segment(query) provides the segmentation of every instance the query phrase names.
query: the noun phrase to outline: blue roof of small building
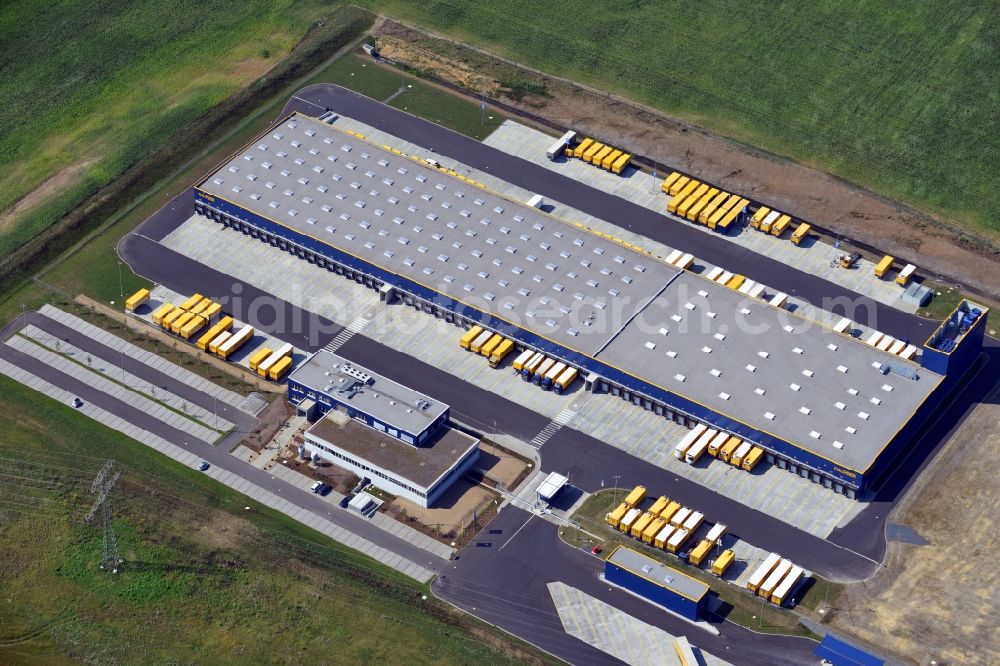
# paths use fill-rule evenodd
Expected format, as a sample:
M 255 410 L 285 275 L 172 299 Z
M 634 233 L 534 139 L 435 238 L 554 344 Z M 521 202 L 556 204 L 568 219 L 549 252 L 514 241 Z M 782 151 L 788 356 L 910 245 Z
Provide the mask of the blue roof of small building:
M 814 651 L 814 655 L 827 660 L 836 666 L 884 666 L 885 661 L 861 649 L 843 641 L 831 635 L 827 635 Z

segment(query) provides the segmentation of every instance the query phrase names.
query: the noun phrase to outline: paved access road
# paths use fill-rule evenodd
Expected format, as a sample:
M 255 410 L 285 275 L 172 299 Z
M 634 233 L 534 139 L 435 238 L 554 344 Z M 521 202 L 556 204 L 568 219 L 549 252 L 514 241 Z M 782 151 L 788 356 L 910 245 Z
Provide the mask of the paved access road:
M 254 485 L 278 495 L 293 505 L 311 512 L 368 541 L 432 571 L 439 572 L 447 566 L 448 561 L 378 528 L 356 514 L 335 507 L 304 489 L 291 484 L 234 457 L 227 452 L 235 443 L 232 438 L 242 439 L 242 434 L 234 433 L 217 446 L 196 439 L 131 406 L 28 355 L 20 352 L 0 342 L 0 357 L 51 384 L 73 393 L 84 401 L 139 427 L 185 450 L 219 469 L 228 471 Z M 213 397 L 188 386 L 184 397 L 194 404 L 212 409 Z M 4 340 L 29 322 L 27 315 L 22 315 L 0 330 L 0 340 Z M 49 319 L 35 312 L 30 323 L 47 325 L 46 321 L 40 321 L 36 318 Z M 229 418 L 235 419 L 239 410 L 234 408 Z
M 706 233 L 689 224 L 665 216 L 621 198 L 503 152 L 458 133 L 333 84 L 314 84 L 298 92 L 286 108 L 286 112 L 297 110 L 315 117 L 327 109 L 352 118 L 531 191 L 541 194 L 633 232 L 690 253 L 699 258 L 803 299 L 817 307 L 850 317 L 857 322 L 900 338 L 922 343 L 936 329 L 937 323 L 877 302 L 839 285 Z
M 547 650 L 574 664 L 620 664 L 618 660 L 565 633 L 546 586 L 549 582 L 560 581 L 614 606 L 638 619 L 676 635 L 685 635 L 695 645 L 733 664 L 770 666 L 815 663 L 811 655 L 816 643 L 808 639 L 758 634 L 714 616 L 708 619 L 720 632 L 718 636 L 697 628 L 646 602 L 602 582 L 597 576 L 604 570 L 602 561 L 588 552 L 569 546 L 560 540 L 554 525 L 512 505 L 507 505 L 478 539 L 489 547 L 470 546 L 432 584 L 433 591 L 440 597 Z M 666 645 L 663 649 L 672 655 L 672 646 Z

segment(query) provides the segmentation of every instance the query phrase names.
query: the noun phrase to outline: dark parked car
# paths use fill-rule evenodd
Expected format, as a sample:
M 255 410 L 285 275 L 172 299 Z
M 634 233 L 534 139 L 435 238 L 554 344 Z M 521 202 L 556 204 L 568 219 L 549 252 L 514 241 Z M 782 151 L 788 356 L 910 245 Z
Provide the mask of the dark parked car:
M 73 400 L 73 405 L 75 408 L 79 408 L 83 406 L 83 402 L 80 398 L 76 397 Z
M 198 470 L 203 472 L 208 470 L 210 466 L 210 464 L 205 461 L 201 461 L 197 468 Z

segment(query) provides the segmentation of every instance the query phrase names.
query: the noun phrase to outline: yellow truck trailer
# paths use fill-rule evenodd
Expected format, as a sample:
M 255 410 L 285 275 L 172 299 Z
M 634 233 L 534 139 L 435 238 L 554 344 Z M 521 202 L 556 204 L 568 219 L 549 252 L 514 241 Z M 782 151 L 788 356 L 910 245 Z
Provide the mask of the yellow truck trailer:
M 149 289 L 141 288 L 126 300 L 125 305 L 126 310 L 129 311 L 134 312 L 136 308 L 148 302 L 150 295 Z
M 665 549 L 667 544 L 675 529 L 672 525 L 666 524 L 654 538 L 653 544 L 656 548 Z
M 496 348 L 506 339 L 499 334 L 495 334 L 480 348 L 479 353 L 487 358 L 491 357 Z
M 874 268 L 874 274 L 881 279 L 892 267 L 895 258 L 890 255 L 885 255 Z
M 170 330 L 173 323 L 175 321 L 182 315 L 186 314 L 186 311 L 178 307 L 172 309 L 169 313 L 162 317 L 160 324 L 163 329 Z
M 515 344 L 513 340 L 508 339 L 504 339 L 493 351 L 489 359 L 489 363 L 492 368 L 496 368 L 503 361 L 506 356 L 514 350 Z
M 221 303 L 216 302 L 212 302 L 206 309 L 202 314 L 209 322 L 212 318 L 220 313 L 222 309 Z
M 676 501 L 671 501 L 664 510 L 660 513 L 660 517 L 669 522 L 670 522 L 675 514 L 680 510 L 682 505 Z
M 591 159 L 591 164 L 596 165 L 594 166 L 602 167 L 604 159 L 610 155 L 614 150 L 614 147 L 605 145 L 602 149 L 595 153 Z
M 685 201 L 690 195 L 702 185 L 699 181 L 693 180 L 687 183 L 668 203 L 667 208 L 668 212 L 675 213 L 679 205 Z
M 719 192 L 712 200 L 712 201 L 701 210 L 699 214 L 698 221 L 703 224 L 707 224 L 710 218 L 714 213 L 730 196 L 728 192 Z
M 530 361 L 535 354 L 533 350 L 528 349 L 523 351 L 515 360 L 512 365 L 513 370 L 517 373 L 521 372 L 528 361 Z
M 623 501 L 618 507 L 611 512 L 607 514 L 606 518 L 609 525 L 617 529 L 621 520 L 629 510 L 631 508 Z
M 214 325 L 198 339 L 197 346 L 202 350 L 208 349 L 209 343 L 220 334 L 231 329 L 234 321 L 232 317 L 226 316 Z
M 687 186 L 691 179 L 687 176 L 682 176 L 674 181 L 667 192 L 670 196 L 674 196 L 680 193 L 681 190 Z
M 583 153 L 582 158 L 585 162 L 591 163 L 595 155 L 599 152 L 605 147 L 603 143 L 597 142 L 596 141 Z
M 753 445 L 749 442 L 743 442 L 732 454 L 730 460 L 730 464 L 737 467 L 741 467 L 745 458 L 752 449 Z
M 624 501 L 630 508 L 635 506 L 645 498 L 647 490 L 645 486 L 638 485 L 627 495 Z
M 661 191 L 668 194 L 672 186 L 682 175 L 678 172 L 674 171 L 669 174 L 664 180 L 661 184 Z
M 201 315 L 213 304 L 212 300 L 206 297 L 201 300 L 197 305 L 190 309 L 190 313 L 191 312 L 195 314 Z
M 472 343 L 478 336 L 482 334 L 483 329 L 480 325 L 475 325 L 461 336 L 460 341 L 460 346 L 468 351 Z
M 630 534 L 632 525 L 639 519 L 643 512 L 638 508 L 634 507 L 629 509 L 620 522 L 618 528 L 622 533 Z
M 254 337 L 254 329 L 251 325 L 246 325 L 235 333 L 232 334 L 218 349 L 218 355 L 228 360 L 229 356 L 236 351 L 245 343 Z
M 707 226 L 712 229 L 716 228 L 718 224 L 739 201 L 741 200 L 739 196 L 734 194 L 729 196 L 727 200 L 717 208 L 715 212 L 710 216 L 707 222 Z
M 201 294 L 196 293 L 183 302 L 180 306 L 181 309 L 188 311 L 192 309 L 196 305 L 204 298 Z
M 733 452 L 739 447 L 742 442 L 740 438 L 733 436 L 719 449 L 718 458 L 724 462 L 729 463 Z
M 578 375 L 578 369 L 569 366 L 553 383 L 553 390 L 558 394 L 560 394 L 568 388 L 574 382 Z
M 667 523 L 664 519 L 657 517 L 642 531 L 642 542 L 653 545 L 656 535 L 660 533 Z
M 624 153 L 613 163 L 611 167 L 611 171 L 616 174 L 621 174 L 624 169 L 630 164 L 631 158 L 631 154 Z
M 573 152 L 573 156 L 577 158 L 581 158 L 585 151 L 589 150 L 589 149 L 594 142 L 593 138 L 585 138 L 575 147 Z
M 726 230 L 729 226 L 743 210 L 745 206 L 749 201 L 745 199 L 740 199 L 737 204 L 726 213 L 714 228 Z
M 185 312 L 171 322 L 170 329 L 171 332 L 179 335 L 183 327 L 195 317 L 197 316 L 190 312 Z
M 168 302 L 163 304 L 155 310 L 152 316 L 153 322 L 158 325 L 162 325 L 162 320 L 174 310 L 175 306 L 171 303 Z
M 688 558 L 689 563 L 695 566 L 700 566 L 711 550 L 713 543 L 707 539 L 699 542 L 691 551 Z
M 776 220 L 770 230 L 770 232 L 773 236 L 780 237 L 785 231 L 791 223 L 791 219 L 789 215 L 783 214 Z
M 667 542 L 666 549 L 670 552 L 676 554 L 687 540 L 691 536 L 689 532 L 682 528 L 680 528 L 675 531 Z
M 735 559 L 735 554 L 733 550 L 727 549 L 713 562 L 711 572 L 718 577 L 722 577 Z
M 745 471 L 752 471 L 754 468 L 760 461 L 763 457 L 764 453 L 761 448 L 754 446 L 743 460 L 741 466 Z
M 222 332 L 209 342 L 208 348 L 210 353 L 217 354 L 221 346 L 232 336 L 232 332 L 228 330 Z
M 723 432 L 719 432 L 713 440 L 709 443 L 708 452 L 713 458 L 717 458 L 720 450 L 731 436 L 727 433 Z
M 256 372 L 260 364 L 272 354 L 273 350 L 267 347 L 260 348 L 252 354 L 248 362 L 250 370 Z
M 492 331 L 484 330 L 480 335 L 473 340 L 469 347 L 469 351 L 479 354 L 482 348 L 494 335 Z
M 657 519 L 657 516 L 647 511 L 634 522 L 630 531 L 631 536 L 640 538 L 645 530 L 653 521 Z
M 718 195 L 719 190 L 716 188 L 710 188 L 707 193 L 703 194 L 701 198 L 684 213 L 684 216 L 690 221 L 697 221 L 701 212 L 708 204 L 712 200 Z
M 676 212 L 679 217 L 686 217 L 691 208 L 710 190 L 709 185 L 702 183 L 677 207 Z
M 615 149 L 602 159 L 599 166 L 606 170 L 610 170 L 615 162 L 620 158 L 623 153 L 623 151 L 619 149 Z
M 896 283 L 904 287 L 907 285 L 916 269 L 916 265 L 907 263 L 897 276 Z
M 649 511 L 655 515 L 659 516 L 662 512 L 669 504 L 670 500 L 665 496 L 660 496 L 654 503 L 650 508 Z
M 207 322 L 203 316 L 192 313 L 193 317 L 180 329 L 180 336 L 186 340 L 190 340 L 194 335 L 204 327 Z
M 284 356 L 270 367 L 268 371 L 268 378 L 274 381 L 279 380 L 290 368 L 293 362 L 292 356 Z
M 738 290 L 742 286 L 746 279 L 744 275 L 738 274 L 732 277 L 726 284 L 726 286 L 734 290 Z
M 770 214 L 771 210 L 767 207 L 761 205 L 750 219 L 750 226 L 755 229 L 759 229 L 764 219 Z
M 793 244 L 799 245 L 811 229 L 811 225 L 808 223 L 800 223 L 792 235 L 790 239 Z

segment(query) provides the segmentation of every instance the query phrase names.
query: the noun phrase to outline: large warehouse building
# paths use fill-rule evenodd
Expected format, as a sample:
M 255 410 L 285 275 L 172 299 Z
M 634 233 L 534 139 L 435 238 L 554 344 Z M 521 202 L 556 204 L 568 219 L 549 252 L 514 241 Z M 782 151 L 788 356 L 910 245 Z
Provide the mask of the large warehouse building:
M 703 422 L 763 447 L 769 461 L 855 498 L 884 473 L 979 354 L 987 311 L 967 301 L 922 347 L 916 363 L 674 267 L 649 254 L 490 191 L 462 177 L 295 112 L 275 125 L 195 188 L 196 212 L 423 310 L 463 326 L 477 323 L 585 371 L 593 389 L 609 391 L 688 427 Z

